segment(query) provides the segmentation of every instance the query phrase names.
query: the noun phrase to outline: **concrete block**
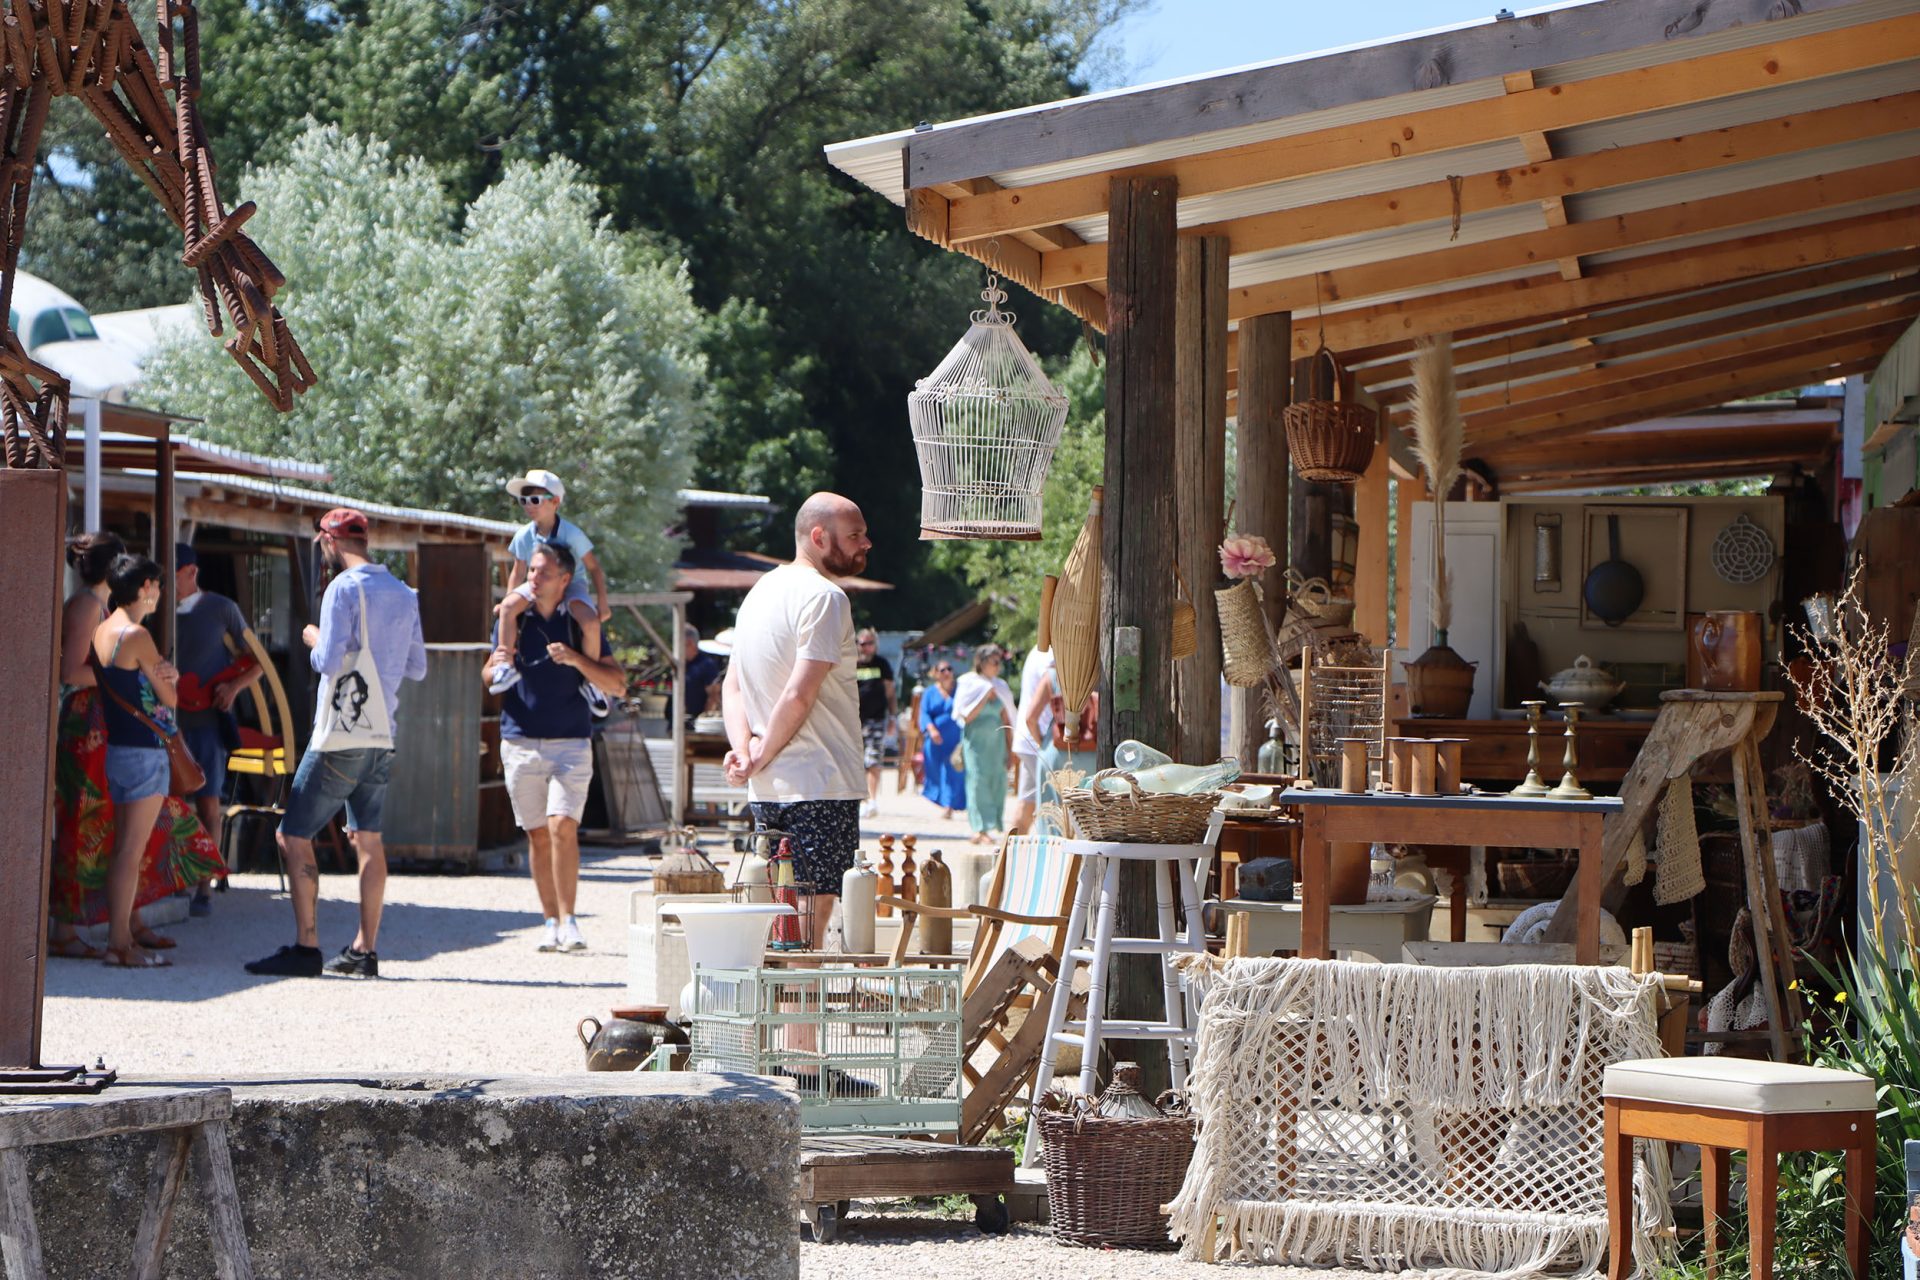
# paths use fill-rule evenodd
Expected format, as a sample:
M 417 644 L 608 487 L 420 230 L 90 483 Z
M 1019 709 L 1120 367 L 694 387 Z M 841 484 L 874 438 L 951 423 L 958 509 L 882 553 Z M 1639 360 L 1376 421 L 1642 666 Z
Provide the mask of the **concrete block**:
M 799 1106 L 790 1086 L 733 1074 L 597 1073 L 549 1077 L 343 1076 L 140 1081 L 115 1089 L 228 1085 L 235 1096 L 229 1144 L 256 1275 L 262 1280 L 410 1280 L 425 1277 L 542 1280 L 798 1277 Z M 79 1280 L 127 1271 L 154 1138 L 136 1135 L 30 1150 L 33 1198 L 52 1278 Z M 213 1275 L 202 1196 L 189 1177 L 177 1211 L 165 1274 L 180 1277 Z

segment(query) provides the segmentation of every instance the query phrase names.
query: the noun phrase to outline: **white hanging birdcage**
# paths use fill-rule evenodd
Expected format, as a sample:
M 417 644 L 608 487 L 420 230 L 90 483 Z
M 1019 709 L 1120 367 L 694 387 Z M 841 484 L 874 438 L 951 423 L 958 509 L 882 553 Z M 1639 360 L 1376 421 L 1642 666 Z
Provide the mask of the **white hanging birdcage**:
M 922 483 L 922 539 L 1038 539 L 1041 533 L 1042 489 L 1067 414 L 1067 402 L 1016 335 L 1013 314 L 999 309 L 1007 295 L 991 273 L 982 296 L 987 309 L 972 313 L 970 329 L 929 377 L 919 382 L 907 399 Z

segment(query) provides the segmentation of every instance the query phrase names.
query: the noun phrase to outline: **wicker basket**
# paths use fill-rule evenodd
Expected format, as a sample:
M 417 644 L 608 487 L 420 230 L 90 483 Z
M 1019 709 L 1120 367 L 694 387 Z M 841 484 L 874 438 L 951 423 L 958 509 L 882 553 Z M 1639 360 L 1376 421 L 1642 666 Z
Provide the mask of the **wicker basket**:
M 1060 794 L 1078 838 L 1119 843 L 1194 844 L 1203 839 L 1219 794 L 1213 791 L 1189 795 L 1143 791 L 1128 771 L 1108 768 L 1095 774 L 1087 786 L 1067 789 Z M 1095 784 L 1108 777 L 1125 778 L 1130 785 L 1127 793 L 1099 790 Z
M 1171 660 L 1180 661 L 1195 654 L 1198 650 L 1197 613 L 1183 576 L 1175 566 L 1176 593 L 1171 612 L 1169 654 Z
M 1167 1218 L 1160 1208 L 1178 1195 L 1193 1155 L 1196 1128 L 1184 1109 L 1168 1110 L 1169 1095 L 1162 1095 L 1159 1118 L 1099 1116 L 1098 1109 L 1121 1092 L 1138 1095 L 1131 1082 L 1139 1070 L 1132 1063 L 1117 1064 L 1112 1084 L 1097 1102 L 1079 1095 L 1069 1101 L 1050 1094 L 1046 1102 L 1067 1109 L 1042 1111 L 1039 1123 L 1043 1140 L 1049 1216 L 1055 1240 L 1097 1247 L 1172 1248 Z
M 1292 463 L 1297 474 L 1310 481 L 1354 484 L 1368 467 L 1377 443 L 1377 413 L 1372 409 L 1342 398 L 1342 371 L 1335 353 L 1323 345 L 1312 359 L 1325 359 L 1332 370 L 1332 400 L 1303 400 L 1285 407 L 1283 417 Z

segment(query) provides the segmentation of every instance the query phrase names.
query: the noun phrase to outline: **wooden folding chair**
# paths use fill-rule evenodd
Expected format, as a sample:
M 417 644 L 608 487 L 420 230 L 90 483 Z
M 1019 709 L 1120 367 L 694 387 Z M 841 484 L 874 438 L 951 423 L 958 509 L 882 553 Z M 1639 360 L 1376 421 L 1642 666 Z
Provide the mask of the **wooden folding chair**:
M 1079 858 L 1066 853 L 1058 836 L 1012 836 L 1007 839 L 992 872 L 985 903 L 967 908 L 930 907 L 898 898 L 881 898 L 903 917 L 892 963 L 905 964 L 918 918 L 975 918 L 979 923 L 963 984 L 963 1070 L 965 1077 L 960 1142 L 975 1144 L 1000 1122 L 1006 1106 L 1020 1094 L 1041 1057 L 1047 1021 L 1044 1013 L 1058 977 Z M 1085 974 L 1076 981 L 1076 999 L 1085 1001 Z

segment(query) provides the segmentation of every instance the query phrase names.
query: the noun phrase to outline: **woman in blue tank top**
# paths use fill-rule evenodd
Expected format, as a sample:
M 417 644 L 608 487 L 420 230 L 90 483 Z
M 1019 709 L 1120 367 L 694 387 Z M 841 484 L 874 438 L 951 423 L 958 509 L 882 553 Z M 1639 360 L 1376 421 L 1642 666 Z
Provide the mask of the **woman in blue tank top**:
M 121 555 L 108 571 L 109 601 L 115 608 L 94 632 L 92 647 L 102 689 L 102 705 L 107 731 L 106 773 L 116 821 L 114 853 L 108 879 L 109 935 L 107 965 L 134 968 L 165 967 L 170 963 L 164 955 L 141 948 L 134 940 L 133 911 L 146 841 L 169 790 L 170 767 L 164 742 L 147 720 L 171 731 L 171 708 L 175 705 L 177 673 L 141 624 L 161 600 L 162 570 L 145 556 Z

